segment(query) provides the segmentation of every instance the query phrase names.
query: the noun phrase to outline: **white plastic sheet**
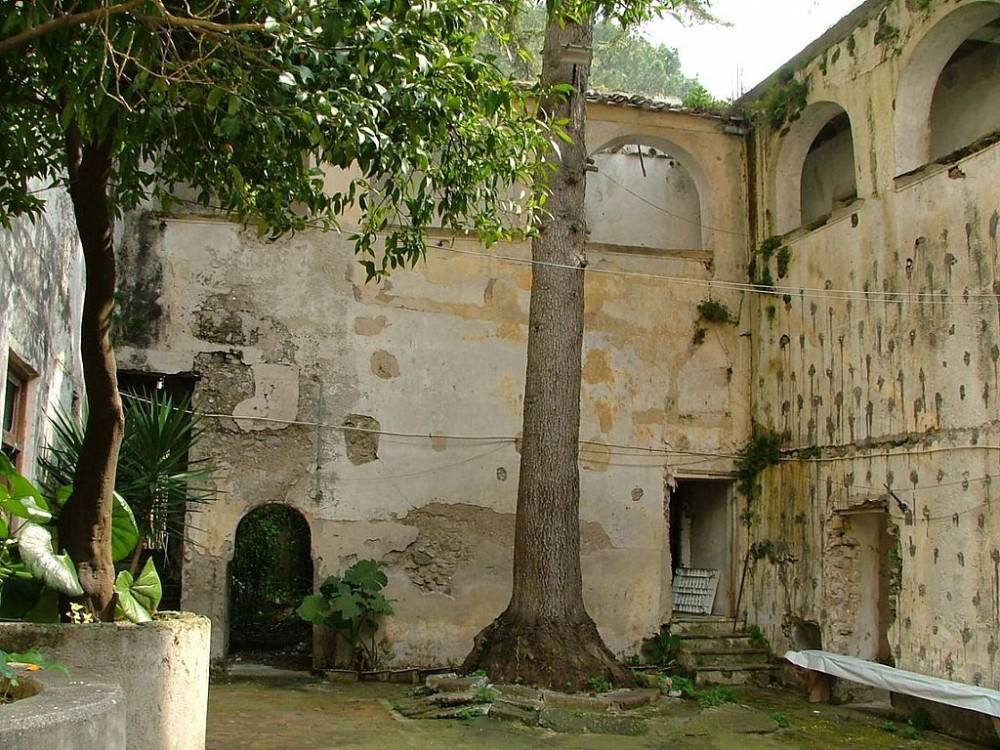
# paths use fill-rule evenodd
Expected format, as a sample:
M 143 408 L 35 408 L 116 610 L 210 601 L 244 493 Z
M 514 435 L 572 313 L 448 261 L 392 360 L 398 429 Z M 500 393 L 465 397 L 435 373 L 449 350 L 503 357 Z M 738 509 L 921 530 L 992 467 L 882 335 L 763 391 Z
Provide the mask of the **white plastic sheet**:
M 852 657 L 816 650 L 788 651 L 784 657 L 792 664 L 805 669 L 821 672 L 862 684 L 982 713 L 995 717 L 1000 717 L 1000 691 L 952 681 L 894 668 Z

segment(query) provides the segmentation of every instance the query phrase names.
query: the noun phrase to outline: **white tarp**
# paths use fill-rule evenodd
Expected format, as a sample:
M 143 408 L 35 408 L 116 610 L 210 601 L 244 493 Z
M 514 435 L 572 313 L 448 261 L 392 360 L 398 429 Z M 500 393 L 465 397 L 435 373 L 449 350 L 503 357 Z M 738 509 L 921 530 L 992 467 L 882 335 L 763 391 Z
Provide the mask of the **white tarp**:
M 788 651 L 784 657 L 792 664 L 805 669 L 821 672 L 862 684 L 982 713 L 995 717 L 1000 717 L 1000 691 L 951 681 L 894 668 L 852 657 L 816 650 Z

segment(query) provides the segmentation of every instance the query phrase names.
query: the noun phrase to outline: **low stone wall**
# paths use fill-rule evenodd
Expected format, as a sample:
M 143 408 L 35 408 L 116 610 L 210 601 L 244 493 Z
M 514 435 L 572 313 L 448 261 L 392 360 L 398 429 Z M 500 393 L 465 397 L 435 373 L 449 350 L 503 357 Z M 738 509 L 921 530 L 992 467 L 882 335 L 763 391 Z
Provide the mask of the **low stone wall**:
M 160 613 L 152 623 L 135 625 L 129 623 L 63 624 L 0 623 L 0 649 L 19 652 L 37 647 L 46 658 L 65 664 L 74 675 L 79 670 L 95 674 L 121 686 L 126 700 L 127 750 L 204 750 L 208 700 L 210 621 L 206 618 L 188 613 Z
M 19 676 L 19 685 L 12 690 L 23 697 L 0 709 L 0 747 L 21 750 L 126 750 L 126 713 L 125 698 L 120 686 L 102 678 L 76 673 L 70 678 L 52 671 Z

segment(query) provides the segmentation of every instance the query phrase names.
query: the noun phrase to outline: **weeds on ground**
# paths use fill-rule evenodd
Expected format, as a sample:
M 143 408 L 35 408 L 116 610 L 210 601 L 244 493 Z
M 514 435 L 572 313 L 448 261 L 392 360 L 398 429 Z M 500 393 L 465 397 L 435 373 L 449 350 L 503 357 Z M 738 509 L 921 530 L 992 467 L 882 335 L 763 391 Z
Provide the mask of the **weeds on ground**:
M 602 675 L 598 675 L 590 678 L 588 684 L 592 692 L 597 693 L 603 693 L 611 691 L 613 687 L 612 683 L 607 678 Z
M 699 706 L 703 709 L 711 708 L 721 706 L 728 703 L 738 703 L 738 697 L 731 687 L 719 685 L 709 688 L 699 694 L 697 698 Z
M 673 689 L 679 692 L 684 699 L 696 699 L 698 694 L 694 687 L 693 681 L 688 678 L 680 676 L 673 676 L 671 679 Z
M 792 725 L 790 719 L 783 713 L 776 711 L 769 713 L 770 718 L 777 724 L 779 728 L 788 728 Z
M 479 704 L 492 703 L 496 700 L 496 693 L 490 686 L 484 685 L 476 689 L 474 696 L 475 703 Z

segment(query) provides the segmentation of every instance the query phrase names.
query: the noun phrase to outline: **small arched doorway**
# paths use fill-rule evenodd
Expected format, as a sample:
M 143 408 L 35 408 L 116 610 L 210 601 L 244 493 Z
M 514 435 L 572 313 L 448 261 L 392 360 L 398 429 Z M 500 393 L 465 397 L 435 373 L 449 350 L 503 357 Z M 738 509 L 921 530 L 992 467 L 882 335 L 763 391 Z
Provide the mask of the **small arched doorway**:
M 229 565 L 230 655 L 246 660 L 268 663 L 289 668 L 310 668 L 312 626 L 299 618 L 296 611 L 304 596 L 312 592 L 313 576 L 310 527 L 304 516 L 294 508 L 279 502 L 256 507 L 241 520 L 236 530 L 233 558 Z

